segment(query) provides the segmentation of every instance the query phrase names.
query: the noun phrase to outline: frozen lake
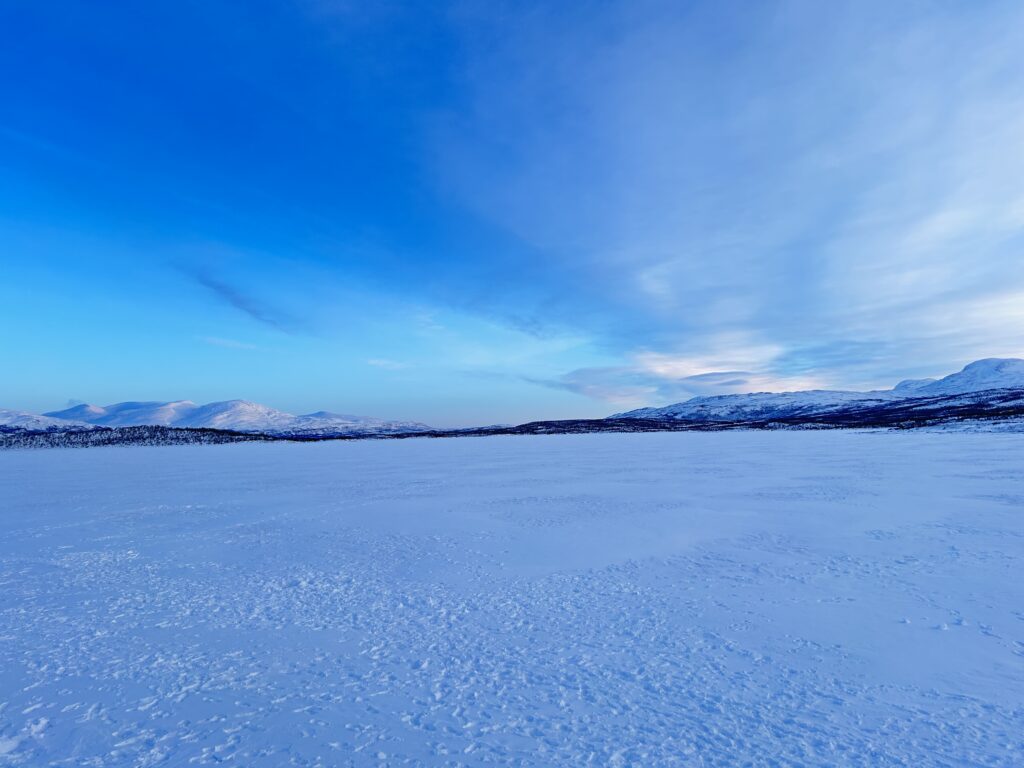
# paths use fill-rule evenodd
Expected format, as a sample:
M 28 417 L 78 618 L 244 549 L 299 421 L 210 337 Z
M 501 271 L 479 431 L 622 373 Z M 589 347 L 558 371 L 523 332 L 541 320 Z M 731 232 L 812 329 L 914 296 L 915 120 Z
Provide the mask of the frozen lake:
M 632 766 L 689 765 L 1024 765 L 1024 436 L 950 433 L 727 432 L 31 451 L 0 452 L 0 766 L 236 765 L 241 766 L 429 765 Z

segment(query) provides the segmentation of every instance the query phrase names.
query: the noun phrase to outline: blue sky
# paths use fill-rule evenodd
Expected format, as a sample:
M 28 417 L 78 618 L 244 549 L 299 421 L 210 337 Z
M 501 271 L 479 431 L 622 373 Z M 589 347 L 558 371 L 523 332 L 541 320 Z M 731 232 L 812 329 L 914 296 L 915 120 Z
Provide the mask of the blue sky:
M 0 406 L 51 410 L 72 401 L 251 399 L 297 413 L 323 409 L 454 425 L 590 416 L 707 393 L 804 388 L 890 386 L 901 378 L 945 374 L 980 356 L 1024 356 L 1024 6 L 1014 2 L 800 2 L 358 3 L 341 1 L 80 3 L 6 2 L 0 12 L 0 257 L 2 266 Z

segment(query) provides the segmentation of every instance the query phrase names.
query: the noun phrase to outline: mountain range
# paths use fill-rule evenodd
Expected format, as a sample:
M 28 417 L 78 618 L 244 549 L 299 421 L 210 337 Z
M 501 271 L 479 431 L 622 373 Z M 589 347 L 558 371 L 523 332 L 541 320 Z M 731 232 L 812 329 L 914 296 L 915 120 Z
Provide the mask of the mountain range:
M 611 419 L 645 419 L 699 422 L 726 422 L 819 416 L 845 411 L 884 408 L 915 401 L 921 404 L 935 400 L 960 397 L 972 402 L 977 401 L 980 393 L 1024 390 L 1024 360 L 1011 358 L 988 358 L 971 363 L 958 372 L 939 379 L 904 380 L 891 389 L 863 392 L 835 390 L 816 390 L 776 393 L 754 393 L 696 397 L 686 401 L 662 407 L 638 409 L 613 415 Z
M 294 415 L 259 404 L 242 400 L 223 401 L 199 405 L 189 400 L 165 402 L 126 402 L 105 406 L 82 404 L 58 411 L 49 412 L 40 416 L 23 412 L 0 410 L 0 424 L 15 428 L 41 430 L 109 428 L 143 426 L 225 430 L 286 436 L 291 435 L 314 436 L 391 434 L 430 430 L 428 426 L 416 422 L 375 419 L 322 411 L 301 415 Z
M 905 427 L 994 423 L 1024 426 L 1024 360 L 991 358 L 971 363 L 958 372 L 939 379 L 904 380 L 891 389 L 865 392 L 830 390 L 702 396 L 664 407 L 641 408 L 600 419 L 533 422 L 521 425 L 438 431 L 418 422 L 366 418 L 323 411 L 294 415 L 242 399 L 200 405 L 188 400 L 164 402 L 126 402 L 105 406 L 82 404 L 41 415 L 0 409 L 0 433 L 87 433 L 92 430 L 125 430 L 145 427 L 162 433 L 132 433 L 137 441 L 174 440 L 167 430 L 216 430 L 253 437 L 315 439 L 320 438 L 424 435 L 439 436 L 502 434 L 540 434 L 573 432 L 753 428 Z M 94 435 L 83 442 L 108 444 L 116 438 Z M 194 439 L 212 440 L 208 434 Z
M 215 429 L 281 435 L 357 435 L 388 434 L 429 430 L 429 426 L 416 422 L 375 419 L 322 411 L 301 415 L 294 415 L 260 404 L 243 400 L 221 401 L 200 405 L 188 400 L 165 402 L 126 402 L 105 406 L 81 404 L 60 411 L 48 412 L 43 416 L 109 427 L 138 426 L 144 425 L 183 428 Z
M 26 412 L 0 408 L 0 427 L 19 430 L 34 431 L 64 430 L 71 429 L 85 430 L 94 429 L 93 425 L 87 423 L 58 418 L 54 418 Z

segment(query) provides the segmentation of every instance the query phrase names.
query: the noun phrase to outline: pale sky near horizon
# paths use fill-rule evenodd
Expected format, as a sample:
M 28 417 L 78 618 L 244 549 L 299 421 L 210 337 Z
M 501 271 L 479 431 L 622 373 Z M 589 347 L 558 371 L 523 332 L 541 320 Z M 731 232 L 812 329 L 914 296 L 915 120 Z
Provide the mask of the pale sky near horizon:
M 337 0 L 113 4 L 15 1 L 0 8 L 0 286 L 0 407 L 44 412 L 78 401 L 250 399 L 293 412 L 329 410 L 447 426 L 593 416 L 705 394 L 757 390 L 888 387 L 904 378 L 944 375 L 979 357 L 1024 355 L 1024 4 L 1013 2 L 552 2 L 354 3 Z

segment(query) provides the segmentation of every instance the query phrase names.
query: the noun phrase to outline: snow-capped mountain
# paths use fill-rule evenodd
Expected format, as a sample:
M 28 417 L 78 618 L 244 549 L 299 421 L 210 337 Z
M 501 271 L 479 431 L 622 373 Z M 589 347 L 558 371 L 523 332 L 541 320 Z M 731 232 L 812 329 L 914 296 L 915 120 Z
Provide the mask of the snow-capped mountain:
M 141 402 L 125 402 L 107 406 L 99 406 L 88 404 L 82 404 L 60 411 L 48 412 L 44 415 L 55 418 L 84 421 L 96 425 L 112 427 L 146 425 L 169 426 L 193 426 L 190 424 L 178 423 L 186 420 L 198 406 L 190 401 L 156 402 L 145 401 Z
M 43 416 L 26 412 L 6 409 L 0 409 L 0 427 L 32 431 L 63 430 L 75 429 L 82 430 L 90 430 L 95 429 L 94 425 L 83 422 Z
M 978 393 L 1012 390 L 1024 390 L 1024 360 L 991 358 L 973 362 L 960 371 L 940 379 L 905 380 L 892 389 L 865 392 L 820 390 L 777 393 L 759 393 L 696 397 L 684 402 L 663 407 L 643 408 L 615 415 L 609 418 L 676 420 L 696 422 L 731 422 L 747 420 L 790 419 L 854 410 L 864 411 L 885 406 L 929 398 L 948 398 L 959 395 L 978 400 Z
M 829 412 L 842 407 L 868 406 L 885 403 L 901 396 L 888 391 L 864 393 L 843 391 L 811 390 L 795 392 L 738 394 L 696 397 L 684 402 L 658 408 L 643 408 L 614 415 L 609 418 L 670 419 L 682 419 L 694 421 L 732 421 L 773 417 L 788 417 L 805 416 Z
M 313 435 L 397 433 L 430 430 L 428 426 L 415 422 L 393 421 L 336 414 L 323 411 L 297 416 L 256 403 L 242 400 L 223 401 L 199 405 L 190 400 L 166 402 L 127 402 L 104 406 L 84 404 L 45 414 L 53 419 L 64 419 L 111 427 L 148 425 L 176 427 L 203 428 L 272 434 Z
M 415 432 L 431 430 L 428 425 L 409 421 L 385 420 L 321 411 L 309 414 L 297 416 L 290 426 L 279 431 L 297 434 L 362 434 Z
M 1024 389 L 1024 360 L 1012 358 L 989 358 L 976 361 L 966 366 L 959 372 L 951 374 L 941 379 L 931 381 L 913 390 L 915 396 L 932 396 L 961 394 L 1000 389 Z
M 992 359 L 977 360 L 943 379 L 904 380 L 891 389 L 865 392 L 820 390 L 695 397 L 685 402 L 658 408 L 643 408 L 601 419 L 533 422 L 509 427 L 498 426 L 455 430 L 434 430 L 422 423 L 365 418 L 323 411 L 294 415 L 249 401 L 233 400 L 200 405 L 188 400 L 165 402 L 127 402 L 104 406 L 84 404 L 42 415 L 0 409 L 0 435 L 13 445 L 34 445 L 29 438 L 52 444 L 163 444 L 233 440 L 298 439 L 340 437 L 366 437 L 428 433 L 432 436 L 519 434 L 554 434 L 580 432 L 691 430 L 745 428 L 889 428 L 1007 426 L 1024 430 L 1024 359 Z M 188 434 L 166 427 L 222 431 Z M 53 436 L 67 435 L 75 440 L 55 443 Z M 127 434 L 133 430 L 150 430 L 144 434 Z

